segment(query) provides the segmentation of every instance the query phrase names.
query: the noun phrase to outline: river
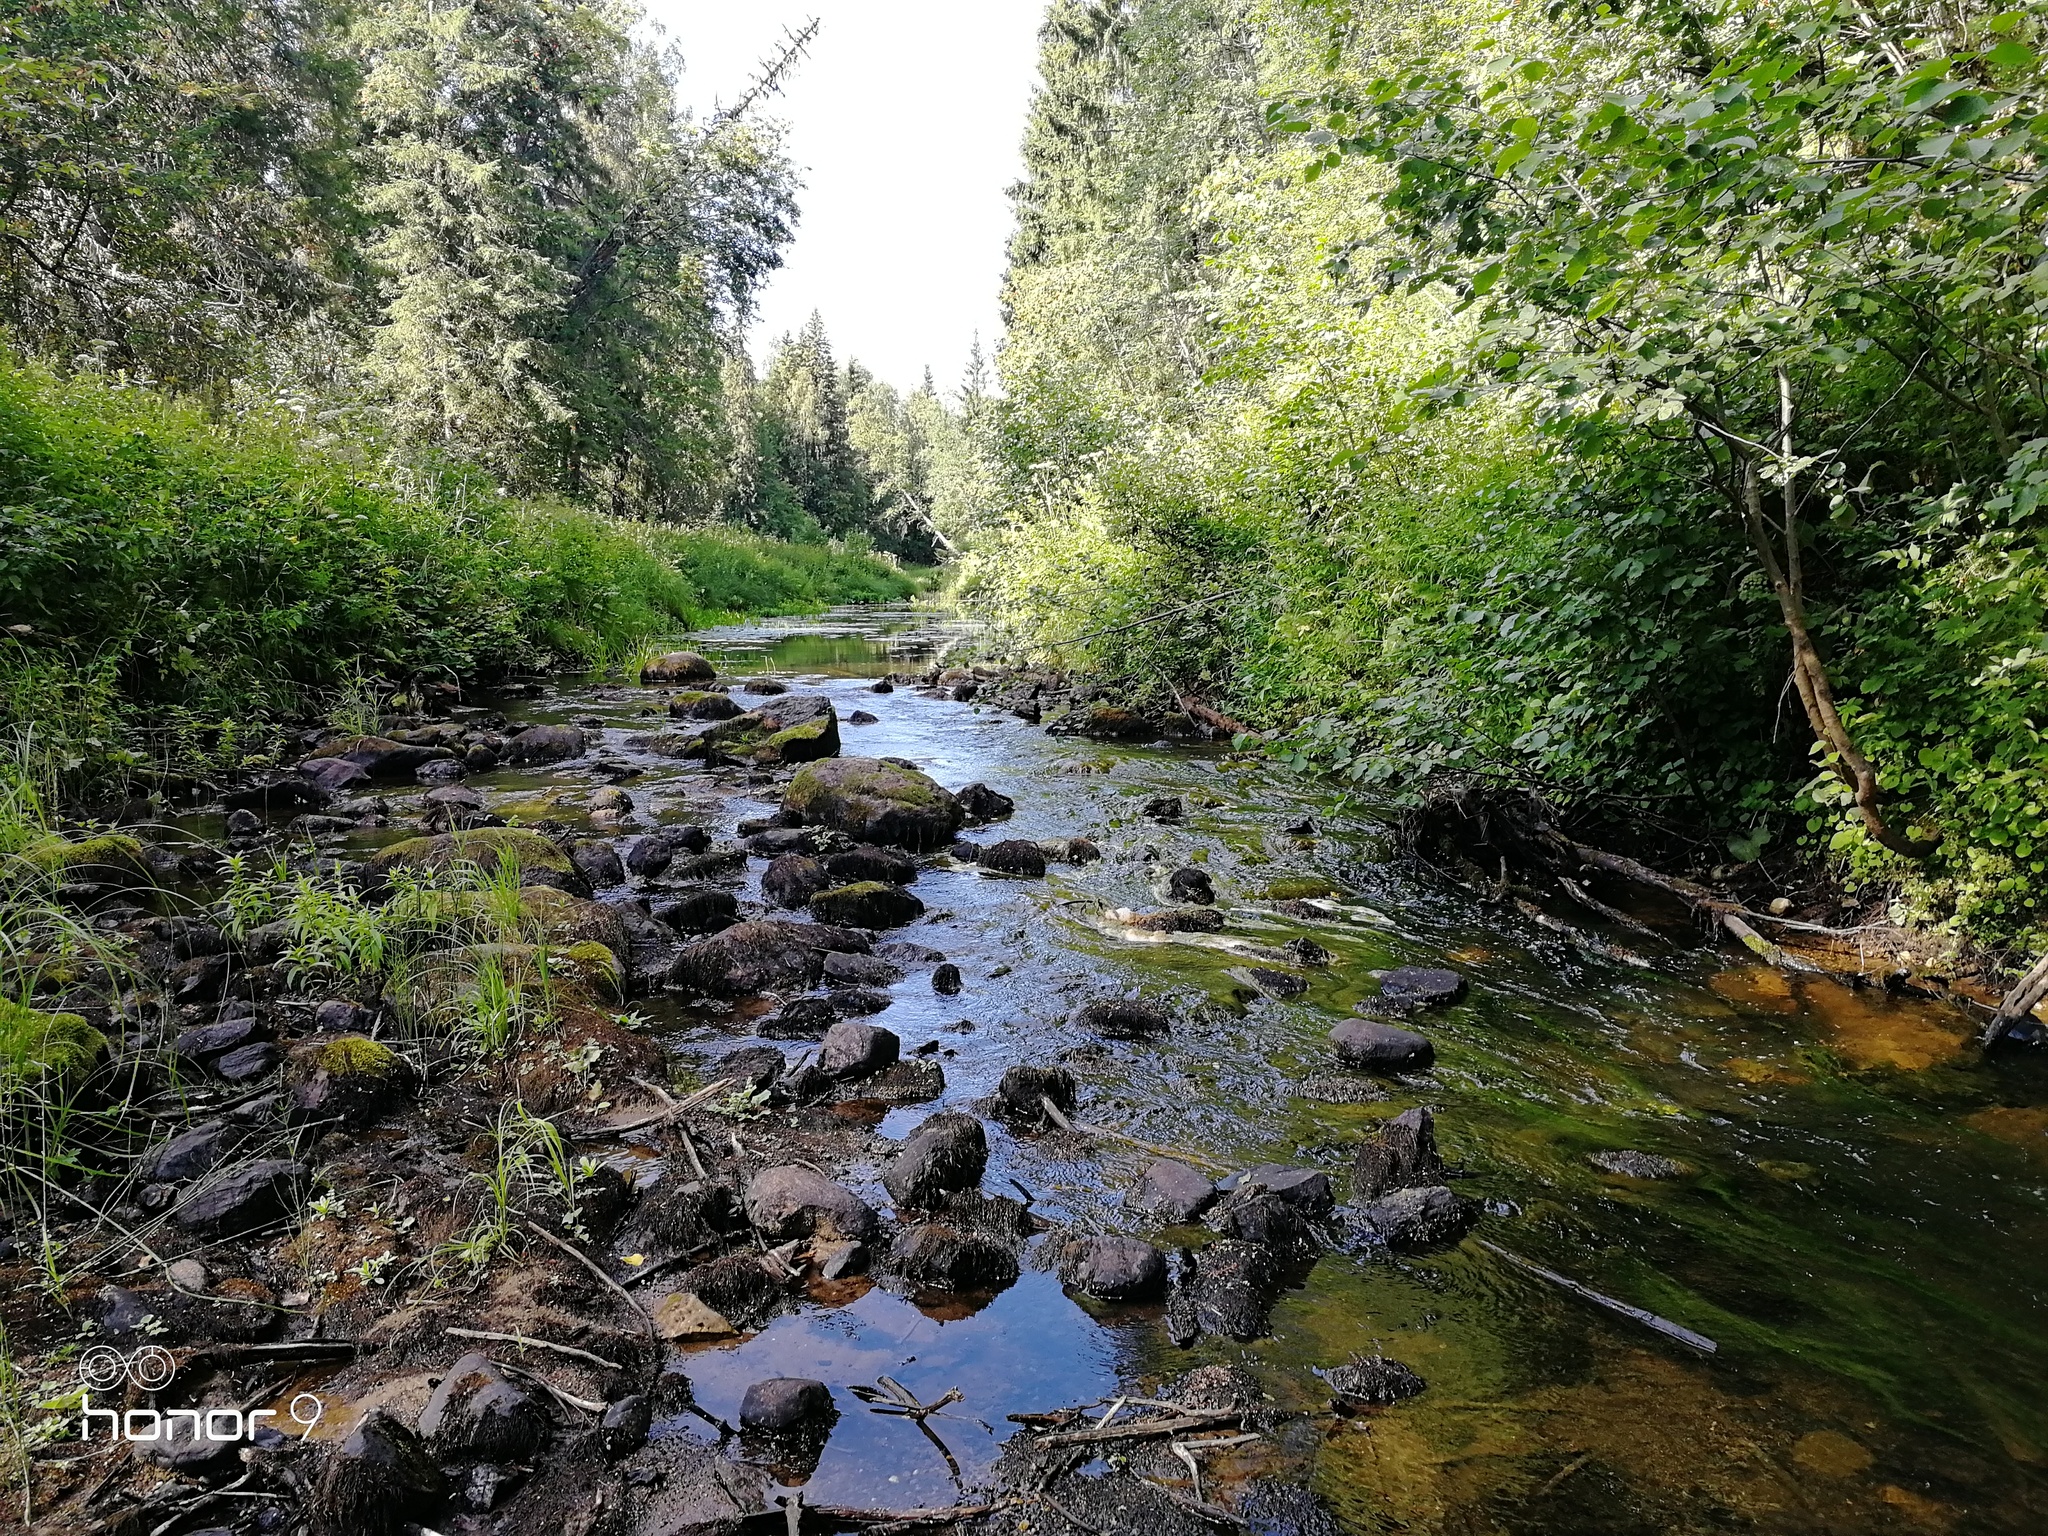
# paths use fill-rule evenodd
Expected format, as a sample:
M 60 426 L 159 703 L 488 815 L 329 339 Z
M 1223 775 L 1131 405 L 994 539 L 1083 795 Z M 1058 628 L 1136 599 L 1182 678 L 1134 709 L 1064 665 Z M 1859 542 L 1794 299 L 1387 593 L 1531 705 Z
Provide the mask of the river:
M 1015 1062 L 1066 1059 L 1081 1078 L 1084 1119 L 1240 1168 L 1272 1160 L 1328 1169 L 1342 1194 L 1352 1146 L 1376 1119 L 1427 1103 L 1462 1193 L 1485 1207 L 1471 1239 L 1421 1258 L 1327 1252 L 1275 1311 L 1271 1338 L 1174 1349 L 1157 1308 L 1082 1305 L 1039 1268 L 983 1305 L 919 1306 L 884 1289 L 853 1285 L 742 1340 L 680 1357 L 703 1405 L 729 1419 L 749 1381 L 792 1372 L 844 1389 L 889 1373 L 928 1399 L 958 1387 L 957 1417 L 932 1420 L 973 1485 L 1014 1430 L 1004 1415 L 1102 1399 L 1208 1360 L 1246 1360 L 1281 1407 L 1322 1408 L 1329 1394 L 1313 1372 L 1380 1349 L 1421 1373 L 1429 1390 L 1387 1411 L 1322 1424 L 1308 1450 L 1316 1490 L 1358 1532 L 2038 1532 L 2048 1528 L 2048 1294 L 2048 1067 L 2036 1059 L 1979 1060 L 1966 1018 L 1944 1005 L 1783 974 L 1725 947 L 1655 950 L 1649 971 L 1582 953 L 1519 916 L 1483 906 L 1396 856 L 1385 820 L 1339 804 L 1329 787 L 1211 745 L 1116 746 L 1062 738 L 977 704 L 867 688 L 880 674 L 920 671 L 960 627 L 929 612 L 864 609 L 708 631 L 689 639 L 734 680 L 764 672 L 879 719 L 841 727 L 847 753 L 910 758 L 948 787 L 983 780 L 1018 802 L 997 836 L 1094 838 L 1106 857 L 1026 882 L 961 868 L 925 871 L 914 887 L 931 913 L 902 936 L 943 949 L 966 973 L 959 997 L 938 996 L 914 973 L 880 1021 L 912 1045 L 940 1041 L 949 1105 L 971 1105 Z M 1439 1064 L 1372 1103 L 1327 1104 L 1296 1090 L 1331 1064 L 1326 1034 L 1396 964 L 1448 965 L 1470 979 L 1467 1001 L 1424 1018 Z M 1159 906 L 1162 874 L 1191 863 L 1212 876 L 1231 934 L 1269 944 L 1306 936 L 1336 955 L 1294 1001 L 1251 996 L 1228 971 L 1243 958 L 1194 942 L 1130 943 L 1096 921 L 1105 908 Z M 598 722 L 607 752 L 644 770 L 628 784 L 640 823 L 767 815 L 774 791 L 706 798 L 704 771 L 625 746 L 648 722 L 641 690 L 563 678 L 510 709 L 527 720 Z M 848 1410 L 804 1491 L 812 1501 L 904 1506 L 952 1503 L 956 1486 L 934 1446 L 907 1420 Z M 1095 1155 L 1062 1159 L 991 1124 L 990 1190 L 1024 1187 L 1040 1213 L 1079 1230 L 1148 1232 L 1120 1203 L 1148 1155 L 1104 1142 Z M 1131 988 L 1172 1000 L 1178 1022 L 1158 1043 L 1103 1043 L 1065 1021 L 1081 997 Z M 576 764 L 479 780 L 499 807 L 576 823 L 593 780 Z M 739 1025 L 656 999 L 639 1005 L 680 1055 L 705 1058 L 753 1041 Z M 1715 1340 L 1707 1357 L 1515 1266 L 1481 1239 Z M 1588 1155 L 1617 1149 L 1659 1154 L 1683 1165 L 1675 1179 L 1607 1174 Z M 1266 897 L 1312 890 L 1319 881 L 1347 908 L 1320 922 L 1274 915 Z M 1180 822 L 1148 820 L 1141 804 L 1163 794 L 1185 802 Z M 880 1129 L 896 1137 L 935 1107 L 891 1110 Z M 853 1177 L 874 1204 L 888 1205 L 867 1167 Z

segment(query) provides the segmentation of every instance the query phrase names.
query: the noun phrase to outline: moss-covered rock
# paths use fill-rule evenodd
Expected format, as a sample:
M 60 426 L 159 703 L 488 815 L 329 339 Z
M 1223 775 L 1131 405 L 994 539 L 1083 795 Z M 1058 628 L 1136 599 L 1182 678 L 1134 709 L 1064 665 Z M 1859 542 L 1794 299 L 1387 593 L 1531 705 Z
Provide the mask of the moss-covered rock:
M 384 1044 L 357 1033 L 308 1041 L 294 1049 L 287 1061 L 285 1074 L 294 1124 L 321 1122 L 357 1127 L 374 1122 L 402 1101 L 413 1077 L 409 1064 Z
M 34 1085 L 77 1081 L 91 1071 L 109 1049 L 106 1037 L 78 1014 L 44 1012 L 0 997 L 0 1085 Z
M 810 763 L 798 773 L 783 796 L 783 809 L 802 816 L 807 822 L 844 831 L 862 841 L 893 844 L 919 850 L 939 849 L 952 841 L 965 815 L 957 799 L 922 772 L 869 758 L 841 757 Z
M 72 840 L 52 836 L 31 843 L 21 855 L 34 868 L 62 880 L 88 882 L 130 889 L 146 889 L 156 886 L 143 843 L 132 835 L 112 833 Z
M 431 952 L 409 965 L 391 1001 L 416 1017 L 430 1017 L 457 1008 L 475 992 L 479 978 L 491 967 L 517 990 L 530 1009 L 588 1006 L 623 998 L 627 972 L 617 953 L 597 940 L 586 940 L 558 946 L 521 943 L 480 943 Z
M 824 923 L 874 930 L 897 927 L 914 920 L 925 912 L 924 904 L 913 894 L 899 886 L 884 881 L 863 881 L 819 892 L 810 898 L 810 910 Z
M 467 830 L 403 841 L 378 851 L 368 862 L 371 873 L 382 876 L 399 867 L 438 871 L 465 862 L 493 872 L 509 861 L 516 863 L 524 885 L 548 885 L 577 896 L 589 896 L 589 885 L 565 852 L 547 838 L 534 832 L 508 826 Z
M 617 954 L 627 953 L 631 940 L 623 917 L 617 908 L 598 902 L 585 900 L 549 886 L 528 886 L 521 891 L 521 912 L 535 936 L 555 946 L 568 946 L 590 941 L 598 942 Z
M 1288 877 L 1268 882 L 1262 893 L 1266 899 L 1279 901 L 1335 897 L 1338 889 L 1326 880 L 1313 877 Z
M 829 698 L 822 695 L 792 694 L 773 698 L 748 713 L 719 722 L 701 734 L 707 759 L 765 766 L 814 761 L 836 756 L 842 748 L 836 712 Z
M 687 651 L 676 651 L 659 656 L 644 664 L 639 678 L 643 684 L 674 683 L 699 683 L 713 681 L 717 675 L 713 664 L 700 654 Z

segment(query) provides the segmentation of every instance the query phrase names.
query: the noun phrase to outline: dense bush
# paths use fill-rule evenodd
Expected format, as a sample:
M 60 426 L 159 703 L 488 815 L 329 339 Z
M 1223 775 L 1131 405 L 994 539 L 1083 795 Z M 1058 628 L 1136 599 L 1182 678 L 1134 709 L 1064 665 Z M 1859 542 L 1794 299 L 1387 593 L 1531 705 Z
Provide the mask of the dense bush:
M 619 522 L 581 510 L 514 503 L 465 472 L 400 476 L 366 460 L 304 448 L 288 419 L 223 425 L 145 388 L 0 364 L 0 621 L 0 722 L 31 726 L 84 770 L 97 755 L 138 750 L 153 732 L 235 733 L 256 717 L 299 709 L 320 692 L 366 670 L 393 679 L 488 676 L 512 668 L 622 657 L 647 638 L 738 614 L 788 612 L 909 595 L 909 580 L 865 553 L 822 546 L 798 549 L 729 529 L 685 530 Z

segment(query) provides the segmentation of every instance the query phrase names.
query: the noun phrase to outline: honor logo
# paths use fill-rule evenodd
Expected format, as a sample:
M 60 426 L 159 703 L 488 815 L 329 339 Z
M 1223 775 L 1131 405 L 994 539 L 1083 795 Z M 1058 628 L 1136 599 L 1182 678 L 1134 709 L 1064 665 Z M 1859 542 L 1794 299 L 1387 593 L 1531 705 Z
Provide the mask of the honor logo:
M 128 1354 L 103 1344 L 88 1350 L 79 1362 L 78 1377 L 85 1390 L 80 1426 L 81 1440 L 93 1441 L 95 1421 L 106 1420 L 103 1440 L 150 1443 L 162 1440 L 225 1443 L 256 1440 L 259 1429 L 272 1428 L 261 1421 L 279 1417 L 274 1409 L 257 1409 L 246 1412 L 235 1408 L 157 1410 L 153 1408 L 121 1410 L 91 1407 L 92 1392 L 111 1392 L 126 1384 L 148 1391 L 162 1390 L 175 1378 L 176 1358 L 164 1347 L 150 1344 Z M 306 1392 L 293 1397 L 287 1409 L 292 1421 L 302 1426 L 304 1439 L 324 1414 L 324 1403 L 317 1394 Z M 180 1435 L 180 1421 L 188 1421 L 188 1431 Z

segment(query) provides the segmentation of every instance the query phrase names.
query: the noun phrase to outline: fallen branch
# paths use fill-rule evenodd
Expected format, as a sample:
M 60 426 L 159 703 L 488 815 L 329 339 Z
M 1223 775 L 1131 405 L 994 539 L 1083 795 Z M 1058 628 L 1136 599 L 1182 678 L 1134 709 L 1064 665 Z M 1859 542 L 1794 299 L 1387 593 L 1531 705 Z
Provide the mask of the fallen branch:
M 804 1504 L 804 1508 L 830 1522 L 876 1526 L 894 1525 L 907 1527 L 944 1524 L 977 1518 L 998 1512 L 1012 1502 L 1008 1500 L 988 1503 L 904 1510 L 873 1509 L 825 1504 Z
M 1983 1032 L 1980 1042 L 1987 1048 L 1993 1046 L 2021 1020 L 2029 1015 L 2042 1002 L 2048 999 L 2048 952 L 2008 991 Z
M 1089 1123 L 1072 1121 L 1047 1097 L 1041 1096 L 1041 1104 L 1049 1118 L 1064 1131 L 1110 1138 L 1163 1157 L 1191 1163 L 1224 1173 L 1233 1171 L 1231 1165 L 1202 1155 L 1145 1141 L 1118 1130 Z
M 528 1220 L 525 1224 L 532 1232 L 573 1259 L 628 1307 L 645 1328 L 651 1339 L 659 1340 L 659 1332 L 654 1320 L 640 1302 L 609 1276 L 592 1260 L 566 1241 L 557 1237 L 535 1222 Z
M 1243 1409 L 1191 1410 L 1175 1416 L 1123 1423 L 1108 1427 L 1056 1432 L 1039 1437 L 1033 1444 L 1048 1447 L 1089 1444 L 1117 1440 L 1150 1438 L 1177 1434 L 1182 1431 L 1241 1421 L 1249 1410 Z
M 516 1334 L 456 1327 L 447 1327 L 442 1330 L 447 1336 L 476 1340 L 508 1343 L 552 1352 L 585 1361 L 605 1369 L 616 1371 L 623 1370 L 623 1366 L 578 1348 Z
M 570 1407 L 592 1414 L 603 1414 L 607 1405 L 602 1402 L 584 1398 L 571 1394 L 557 1387 L 537 1372 L 511 1362 L 494 1360 L 493 1364 L 503 1371 L 537 1385 L 557 1400 Z
M 1717 1353 L 1716 1342 L 1663 1317 L 1601 1293 L 1575 1280 L 1539 1265 L 1484 1239 L 1477 1239 L 1480 1247 L 1545 1280 L 1606 1309 L 1635 1320 L 1666 1336 L 1707 1354 Z
M 1772 965 L 1790 971 L 1820 975 L 1822 968 L 1788 952 L 1759 933 L 1731 909 L 1720 912 L 1720 921 L 1723 927 L 1747 948 Z

